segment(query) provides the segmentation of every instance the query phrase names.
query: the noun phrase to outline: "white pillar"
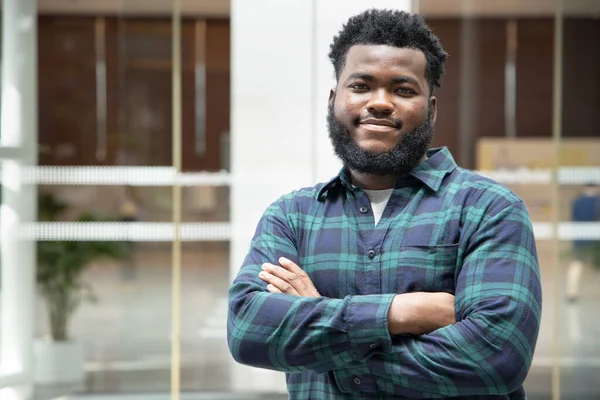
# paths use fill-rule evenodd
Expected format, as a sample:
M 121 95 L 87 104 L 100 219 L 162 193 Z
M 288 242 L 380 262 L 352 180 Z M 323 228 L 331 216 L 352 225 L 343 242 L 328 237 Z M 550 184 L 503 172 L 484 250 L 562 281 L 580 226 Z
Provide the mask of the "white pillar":
M 411 9 L 412 0 L 312 0 L 232 0 L 231 11 L 232 44 L 231 149 L 231 213 L 232 231 L 230 277 L 235 276 L 248 250 L 249 243 L 259 218 L 268 205 L 282 195 L 293 190 L 327 180 L 337 173 L 341 165 L 334 155 L 327 133 L 326 120 L 329 91 L 335 84 L 332 67 L 328 58 L 329 47 L 333 38 L 348 18 L 369 8 Z M 243 390 L 286 389 L 282 377 L 266 377 L 266 372 L 234 368 L 231 388 Z
M 232 0 L 231 19 L 232 39 L 231 43 L 232 59 L 231 72 L 232 86 L 231 109 L 231 211 L 232 233 L 231 254 L 232 258 L 231 273 L 235 274 L 248 249 L 248 245 L 259 218 L 267 206 L 281 195 L 294 189 L 311 184 L 313 175 L 313 142 L 314 134 L 313 95 L 315 78 L 312 35 L 314 27 L 312 2 L 305 0 Z
M 19 232 L 22 225 L 36 221 L 36 185 L 22 183 L 24 170 L 36 164 L 37 160 L 37 8 L 35 0 L 3 0 L 2 9 L 2 82 L 1 145 L 15 147 L 16 158 L 2 161 L 2 205 L 0 211 L 0 253 L 2 269 L 1 312 L 2 324 L 0 353 L 3 374 L 21 374 L 25 381 L 16 391 L 20 399 L 30 399 L 32 391 L 32 344 L 34 332 L 35 258 L 35 243 L 30 240 L 19 240 Z

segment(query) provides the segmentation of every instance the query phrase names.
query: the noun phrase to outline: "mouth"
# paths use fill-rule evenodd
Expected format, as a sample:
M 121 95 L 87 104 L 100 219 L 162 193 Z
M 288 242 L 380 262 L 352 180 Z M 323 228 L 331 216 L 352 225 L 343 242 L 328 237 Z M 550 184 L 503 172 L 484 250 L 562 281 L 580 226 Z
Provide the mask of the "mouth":
M 389 132 L 401 129 L 397 124 L 392 121 L 384 119 L 373 119 L 371 118 L 360 121 L 359 126 L 369 131 L 378 132 Z

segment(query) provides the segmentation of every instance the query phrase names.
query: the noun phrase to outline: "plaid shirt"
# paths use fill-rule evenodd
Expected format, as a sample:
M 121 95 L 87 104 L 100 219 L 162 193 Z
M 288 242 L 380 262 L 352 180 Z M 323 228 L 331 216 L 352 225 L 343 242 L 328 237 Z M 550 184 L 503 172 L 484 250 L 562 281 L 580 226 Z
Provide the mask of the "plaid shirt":
M 447 149 L 430 149 L 427 159 L 406 176 L 399 179 L 377 226 L 365 191 L 351 185 L 348 172 L 344 169 L 332 181 L 285 195 L 267 209 L 259 223 L 248 254 L 229 292 L 228 343 L 234 359 L 244 364 L 286 372 L 290 399 L 407 399 L 451 397 L 463 399 L 526 399 L 522 385 L 530 366 L 539 328 L 541 313 L 541 287 L 534 236 L 526 207 L 518 197 L 502 185 L 458 167 Z M 435 292 L 443 291 L 454 294 L 457 323 L 420 336 L 389 335 L 387 314 L 395 294 L 418 291 Z M 291 259 L 308 273 L 322 297 L 308 298 L 269 293 L 258 275 L 264 262 L 276 263 L 281 256 Z

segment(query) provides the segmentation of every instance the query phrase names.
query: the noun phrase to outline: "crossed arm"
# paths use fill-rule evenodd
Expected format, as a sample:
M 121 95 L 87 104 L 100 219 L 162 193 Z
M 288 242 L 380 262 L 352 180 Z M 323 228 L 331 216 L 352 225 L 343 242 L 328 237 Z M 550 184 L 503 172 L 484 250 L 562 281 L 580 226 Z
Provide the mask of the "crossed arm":
M 445 292 L 415 292 L 395 295 L 390 305 L 388 313 L 388 333 L 395 335 L 406 334 L 419 335 L 428 333 L 445 326 L 455 323 L 454 296 Z M 279 257 L 279 265 L 268 263 L 262 264 L 262 270 L 259 274 L 260 279 L 267 283 L 267 290 L 271 293 L 283 293 L 294 296 L 320 298 L 321 296 L 308 275 L 294 262 L 284 257 Z
M 234 358 L 241 363 L 289 372 L 312 370 L 318 373 L 344 368 L 347 364 L 359 362 L 367 365 L 372 375 L 394 394 L 403 389 L 409 394 L 417 391 L 451 396 L 510 393 L 521 385 L 529 369 L 537 335 L 541 310 L 540 283 L 532 231 L 525 208 L 521 203 L 514 203 L 487 219 L 471 237 L 468 251 L 458 277 L 454 305 L 457 322 L 446 319 L 443 306 L 437 315 L 426 312 L 433 294 L 428 294 L 348 296 L 341 300 L 320 297 L 308 276 L 282 259 L 281 270 L 272 267 L 264 281 L 259 276 L 264 264 L 276 260 L 281 256 L 295 262 L 298 257 L 293 237 L 280 208 L 276 205 L 270 208 L 261 221 L 252 248 L 230 291 L 230 312 L 228 326 L 229 345 Z M 389 333 L 412 332 L 415 336 L 392 337 Z M 286 272 L 297 275 L 292 279 L 284 279 Z M 287 288 L 288 294 L 276 292 Z

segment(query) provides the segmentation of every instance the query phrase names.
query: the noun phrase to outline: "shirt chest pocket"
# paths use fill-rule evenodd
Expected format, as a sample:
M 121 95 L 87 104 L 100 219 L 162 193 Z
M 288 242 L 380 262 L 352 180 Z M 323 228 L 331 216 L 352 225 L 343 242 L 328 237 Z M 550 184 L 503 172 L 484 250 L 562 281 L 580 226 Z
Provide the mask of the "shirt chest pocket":
M 417 292 L 445 292 L 455 294 L 455 278 L 458 249 L 458 245 L 452 245 L 432 246 L 408 245 L 400 247 L 397 274 L 397 284 L 396 293 Z

